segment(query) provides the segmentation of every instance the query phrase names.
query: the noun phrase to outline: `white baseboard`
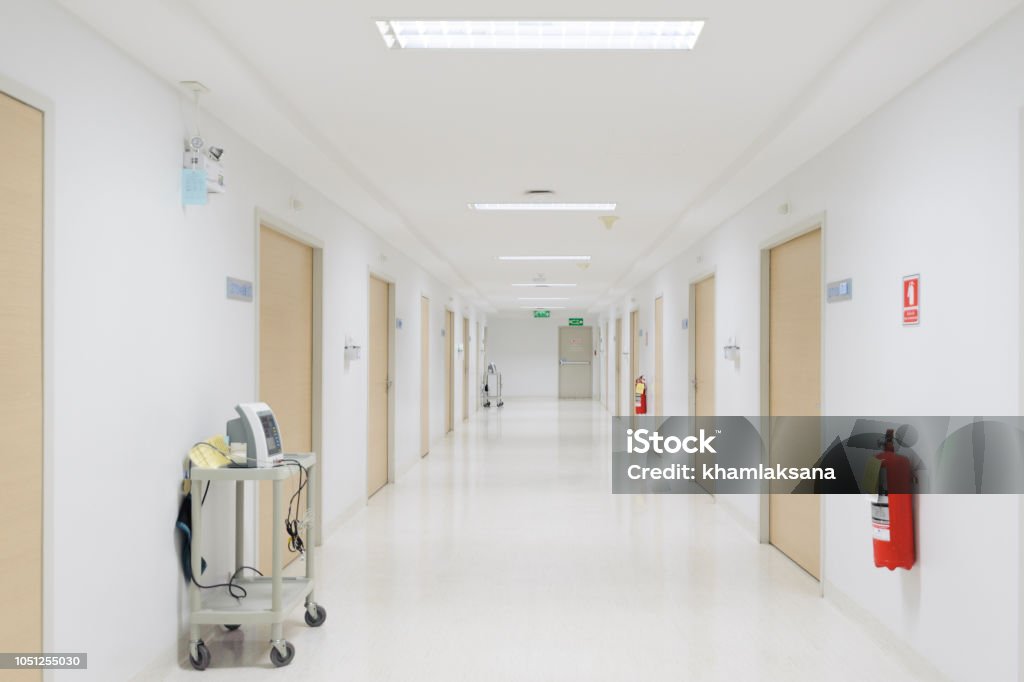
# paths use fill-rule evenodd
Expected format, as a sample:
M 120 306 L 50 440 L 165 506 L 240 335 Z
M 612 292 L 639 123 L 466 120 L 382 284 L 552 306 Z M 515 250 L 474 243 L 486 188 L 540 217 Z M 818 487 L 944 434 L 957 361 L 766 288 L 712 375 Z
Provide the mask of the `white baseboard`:
M 402 463 L 396 472 L 396 480 L 405 475 L 408 471 L 412 469 L 422 461 L 423 457 L 422 455 L 418 455 L 409 458 L 404 462 Z
M 723 499 L 716 498 L 715 503 L 722 508 L 725 509 L 735 522 L 756 540 L 759 540 L 759 528 L 757 519 L 749 518 L 742 514 L 736 506 L 728 502 L 723 501 Z
M 355 500 L 332 519 L 324 524 L 322 538 L 325 543 L 328 537 L 336 530 L 363 510 L 366 506 L 366 500 Z
M 860 625 L 862 630 L 879 648 L 883 649 L 907 663 L 918 676 L 926 679 L 949 680 L 948 676 L 935 667 L 933 663 L 919 652 L 912 648 L 909 642 L 872 614 L 834 584 L 826 580 L 823 584 L 824 598 L 846 616 L 850 618 Z

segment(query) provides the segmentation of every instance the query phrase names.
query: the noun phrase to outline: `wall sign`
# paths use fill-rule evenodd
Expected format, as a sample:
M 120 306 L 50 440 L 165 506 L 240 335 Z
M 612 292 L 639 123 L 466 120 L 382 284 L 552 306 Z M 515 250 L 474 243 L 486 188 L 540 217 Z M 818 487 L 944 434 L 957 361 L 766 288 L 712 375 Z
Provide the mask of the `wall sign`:
M 920 321 L 920 274 L 904 276 L 903 281 L 903 325 L 906 326 L 918 325 Z
M 827 302 L 831 303 L 841 301 L 852 299 L 852 279 L 848 278 L 840 281 L 828 283 L 827 288 Z
M 551 314 L 550 310 L 533 310 L 533 318 L 550 318 Z
M 584 318 L 581 317 L 577 318 L 569 318 L 569 326 L 583 326 L 584 322 Z
M 201 170 L 188 168 L 183 168 L 181 174 L 182 205 L 207 205 L 207 174 L 205 170 Z
M 230 277 L 227 277 L 226 286 L 226 292 L 227 298 L 240 301 L 251 302 L 253 299 L 253 282 Z

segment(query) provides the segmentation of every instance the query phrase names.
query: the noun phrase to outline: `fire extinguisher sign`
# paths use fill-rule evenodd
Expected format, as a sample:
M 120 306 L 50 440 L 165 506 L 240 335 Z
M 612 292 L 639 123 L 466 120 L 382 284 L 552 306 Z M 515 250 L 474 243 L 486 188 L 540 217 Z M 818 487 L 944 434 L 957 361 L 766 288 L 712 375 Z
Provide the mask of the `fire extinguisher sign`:
M 918 325 L 920 322 L 920 274 L 904 276 L 903 281 L 903 326 L 909 326 Z

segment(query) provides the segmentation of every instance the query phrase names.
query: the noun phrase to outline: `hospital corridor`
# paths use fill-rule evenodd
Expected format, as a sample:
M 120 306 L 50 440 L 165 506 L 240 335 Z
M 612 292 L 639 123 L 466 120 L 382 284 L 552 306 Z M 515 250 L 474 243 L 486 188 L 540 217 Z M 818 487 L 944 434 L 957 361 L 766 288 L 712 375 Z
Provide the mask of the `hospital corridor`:
M 752 542 L 708 496 L 660 496 L 652 501 L 604 494 L 609 486 L 608 432 L 604 410 L 595 402 L 533 399 L 473 418 L 459 436 L 448 440 L 412 473 L 372 498 L 363 513 L 339 529 L 324 546 L 324 564 L 338 566 L 334 587 L 320 597 L 332 606 L 332 628 L 318 629 L 308 643 L 309 657 L 281 670 L 259 671 L 267 644 L 226 631 L 210 642 L 228 667 L 244 666 L 249 679 L 307 679 L 339 667 L 346 679 L 489 680 L 552 679 L 623 680 L 665 677 L 668 669 L 674 679 L 737 679 L 756 669 L 763 679 L 860 679 L 875 674 L 887 679 L 929 679 L 929 669 L 850 620 L 818 596 L 817 582 L 778 552 Z M 158 668 L 140 679 L 190 679 L 193 670 Z
M 577 0 L 411 3 L 404 0 L 0 0 L 0 560 L 0 682 L 155 682 L 211 679 L 382 682 L 845 682 L 849 681 L 1024 682 L 1024 0 L 690 0 L 592 4 Z

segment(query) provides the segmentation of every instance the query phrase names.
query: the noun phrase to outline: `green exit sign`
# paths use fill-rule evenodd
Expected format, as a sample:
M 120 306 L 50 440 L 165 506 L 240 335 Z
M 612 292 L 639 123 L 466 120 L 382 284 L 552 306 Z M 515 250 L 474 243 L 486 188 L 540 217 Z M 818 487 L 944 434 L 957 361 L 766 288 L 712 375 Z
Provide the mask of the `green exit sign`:
M 550 310 L 533 310 L 533 318 L 550 318 L 551 314 Z
M 569 326 L 584 326 L 584 318 L 569 318 Z

